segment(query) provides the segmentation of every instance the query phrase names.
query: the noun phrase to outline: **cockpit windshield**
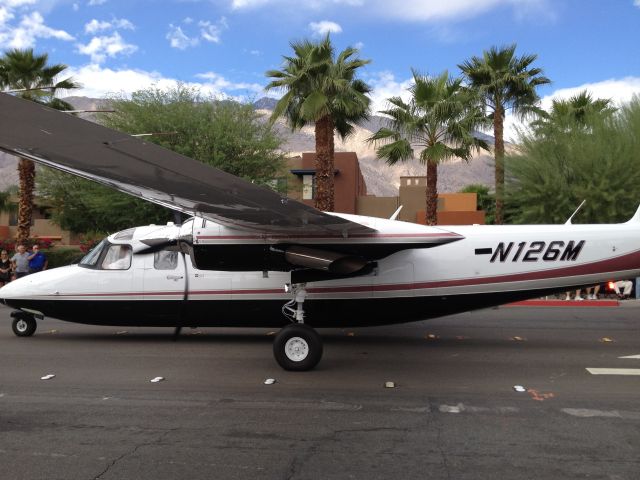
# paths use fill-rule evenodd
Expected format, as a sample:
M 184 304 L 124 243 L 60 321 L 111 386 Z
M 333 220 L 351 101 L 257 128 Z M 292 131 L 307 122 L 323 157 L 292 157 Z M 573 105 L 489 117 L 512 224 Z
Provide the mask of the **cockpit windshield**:
M 79 263 L 80 266 L 95 267 L 102 251 L 108 243 L 107 239 L 105 238 L 95 246 L 83 257 Z

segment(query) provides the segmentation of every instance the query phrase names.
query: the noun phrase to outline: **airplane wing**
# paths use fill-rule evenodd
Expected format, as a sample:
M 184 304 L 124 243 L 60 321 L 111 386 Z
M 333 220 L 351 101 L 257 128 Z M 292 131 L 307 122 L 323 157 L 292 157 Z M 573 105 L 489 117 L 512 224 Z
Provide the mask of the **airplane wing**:
M 0 150 L 70 173 L 86 178 L 149 201 L 189 214 L 203 217 L 226 226 L 266 233 L 291 234 L 330 234 L 345 237 L 374 233 L 373 229 L 339 217 L 333 216 L 227 173 L 154 144 L 27 100 L 0 93 Z

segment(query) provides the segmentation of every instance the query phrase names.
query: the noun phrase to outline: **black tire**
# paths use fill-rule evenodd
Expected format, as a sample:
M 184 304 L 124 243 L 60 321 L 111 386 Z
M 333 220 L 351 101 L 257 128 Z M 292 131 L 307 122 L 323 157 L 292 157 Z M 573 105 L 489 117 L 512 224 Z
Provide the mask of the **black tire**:
M 277 334 L 274 340 L 273 347 L 274 356 L 277 362 L 283 369 L 291 371 L 307 371 L 313 369 L 319 362 L 322 356 L 323 350 L 322 341 L 320 336 L 312 327 L 302 324 L 293 324 L 285 327 Z
M 35 332 L 37 328 L 37 324 L 36 319 L 32 316 L 27 314 L 23 314 L 18 316 L 15 316 L 12 322 L 12 329 L 14 334 L 19 337 L 27 337 L 32 336 Z

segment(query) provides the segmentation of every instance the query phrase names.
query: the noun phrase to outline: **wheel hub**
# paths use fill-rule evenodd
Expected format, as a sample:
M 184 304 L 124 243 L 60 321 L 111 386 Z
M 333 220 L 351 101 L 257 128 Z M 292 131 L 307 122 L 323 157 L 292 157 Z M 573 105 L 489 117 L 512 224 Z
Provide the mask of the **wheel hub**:
M 26 331 L 28 327 L 27 322 L 21 319 L 16 323 L 16 329 L 20 332 L 22 333 Z
M 307 342 L 303 338 L 299 337 L 292 337 L 286 342 L 284 350 L 286 355 L 291 361 L 298 362 L 302 361 L 308 356 L 309 352 L 309 347 Z

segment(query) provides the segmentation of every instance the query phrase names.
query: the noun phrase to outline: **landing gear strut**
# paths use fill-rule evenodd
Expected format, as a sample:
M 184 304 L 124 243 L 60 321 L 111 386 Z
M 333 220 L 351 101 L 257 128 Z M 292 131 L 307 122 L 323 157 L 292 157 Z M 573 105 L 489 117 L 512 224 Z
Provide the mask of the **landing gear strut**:
M 279 365 L 285 370 L 294 371 L 305 371 L 313 369 L 320 361 L 323 351 L 321 336 L 311 327 L 304 324 L 304 311 L 303 306 L 306 296 L 306 283 L 292 285 L 291 289 L 294 298 L 282 307 L 283 314 L 294 323 L 285 327 L 276 335 L 273 345 L 274 356 Z
M 12 324 L 12 328 L 13 332 L 16 336 L 22 337 L 26 337 L 31 336 L 36 332 L 37 326 L 36 320 L 34 316 L 24 311 L 17 310 L 11 313 L 11 317 L 13 318 Z

